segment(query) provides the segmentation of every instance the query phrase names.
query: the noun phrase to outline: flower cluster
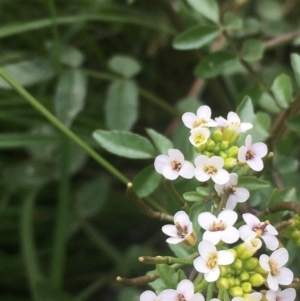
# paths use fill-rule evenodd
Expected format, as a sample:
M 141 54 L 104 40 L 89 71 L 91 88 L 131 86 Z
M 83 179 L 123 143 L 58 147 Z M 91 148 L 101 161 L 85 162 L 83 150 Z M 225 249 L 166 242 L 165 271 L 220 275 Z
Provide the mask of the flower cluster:
M 240 134 L 252 129 L 253 125 L 246 122 L 242 122 L 237 114 L 233 112 L 228 113 L 227 119 L 220 117 L 211 119 L 211 109 L 205 105 L 199 108 L 196 113 L 185 113 L 182 117 L 183 124 L 190 129 L 189 141 L 194 146 L 195 154 L 193 163 L 185 160 L 184 156 L 178 149 L 169 149 L 168 153 L 157 156 L 154 163 L 155 170 L 169 180 L 175 180 L 180 176 L 187 179 L 195 178 L 201 183 L 212 181 L 215 190 L 214 195 L 219 197 L 219 204 L 214 204 L 209 211 L 205 211 L 206 206 L 202 205 L 202 211 L 196 216 L 189 213 L 188 209 L 177 212 L 174 216 L 174 224 L 163 225 L 162 230 L 168 237 L 166 242 L 172 245 L 181 244 L 186 247 L 194 248 L 196 252 L 188 262 L 193 265 L 195 271 L 199 273 L 197 277 L 181 280 L 178 284 L 176 289 L 166 288 L 157 290 L 158 295 L 151 291 L 145 291 L 140 297 L 140 301 L 204 301 L 204 297 L 201 293 L 205 290 L 209 296 L 209 301 L 229 300 L 229 296 L 233 297 L 230 301 L 259 301 L 263 299 L 268 301 L 295 300 L 296 292 L 292 287 L 281 291 L 279 285 L 290 285 L 294 278 L 293 271 L 283 266 L 288 262 L 289 256 L 287 249 L 280 247 L 277 230 L 268 220 L 262 221 L 256 216 L 250 213 L 243 214 L 242 218 L 245 224 L 238 228 L 234 226 L 238 220 L 238 214 L 234 211 L 237 204 L 245 202 L 249 199 L 251 193 L 242 185 L 238 185 L 238 174 L 246 173 L 252 170 L 256 172 L 262 170 L 264 166 L 263 158 L 268 154 L 266 143 L 260 142 L 252 143 L 252 135 L 247 135 L 243 146 L 239 141 Z M 259 249 L 264 249 L 258 259 L 255 255 Z M 209 288 L 209 283 L 215 283 L 215 291 Z M 269 290 L 257 291 L 263 285 Z M 196 234 L 195 227 L 198 222 L 197 228 L 201 230 Z M 250 167 L 238 170 L 241 165 Z M 178 258 L 173 262 L 181 262 Z

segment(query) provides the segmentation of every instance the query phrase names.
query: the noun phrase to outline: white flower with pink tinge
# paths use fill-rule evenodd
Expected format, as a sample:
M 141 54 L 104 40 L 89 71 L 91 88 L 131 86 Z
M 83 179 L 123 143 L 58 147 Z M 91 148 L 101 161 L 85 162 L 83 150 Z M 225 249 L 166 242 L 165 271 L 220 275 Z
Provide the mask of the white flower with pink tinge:
M 279 284 L 284 285 L 288 285 L 292 283 L 293 279 L 293 272 L 289 269 L 283 266 L 287 263 L 289 258 L 288 251 L 284 248 L 280 248 L 275 251 L 269 256 L 265 254 L 262 254 L 259 259 L 259 263 L 262 268 L 268 272 L 267 281 L 268 286 L 271 290 L 276 291 L 279 289 Z
M 239 116 L 234 112 L 229 112 L 227 116 L 227 120 L 221 116 L 216 118 L 215 119 L 219 126 L 224 128 L 228 126 L 229 127 L 235 131 L 238 132 L 245 132 L 253 127 L 254 126 L 250 123 L 245 123 L 241 122 Z
M 189 179 L 193 178 L 194 174 L 194 168 L 193 164 L 188 161 L 184 160 L 184 156 L 179 150 L 175 149 L 169 149 L 168 151 L 168 155 L 163 155 L 163 154 L 156 157 L 154 164 L 154 166 L 157 172 L 161 174 L 166 178 L 170 180 L 174 180 L 178 178 L 178 176 L 183 176 L 181 177 Z
M 204 296 L 200 293 L 194 293 L 194 285 L 190 280 L 186 279 L 185 279 L 178 283 L 176 290 L 174 289 L 169 289 L 163 290 L 160 294 L 160 301 L 182 301 L 205 301 Z
M 246 138 L 245 142 L 245 146 L 241 146 L 238 153 L 238 160 L 243 163 L 247 163 L 249 167 L 255 171 L 261 171 L 263 168 L 263 163 L 262 159 L 267 153 L 267 147 L 265 143 L 260 142 L 252 144 L 252 138 L 249 134 Z
M 197 127 L 213 127 L 217 126 L 217 122 L 216 122 L 212 119 L 211 118 L 211 110 L 209 106 L 205 105 L 199 107 L 196 114 L 189 112 L 183 114 L 182 119 L 183 122 L 185 126 L 191 129 L 193 129 Z
M 170 236 L 166 241 L 171 244 L 177 244 L 184 241 L 185 240 L 192 242 L 190 243 L 196 242 L 196 236 L 194 232 L 193 231 L 193 225 L 189 218 L 189 217 L 186 212 L 182 211 L 178 211 L 174 216 L 174 224 L 176 225 L 165 225 L 162 227 L 162 231 L 166 234 Z M 196 243 L 192 244 L 193 245 Z
M 261 301 L 262 297 L 262 294 L 257 292 L 256 292 L 249 294 L 246 298 L 242 297 L 235 297 L 230 301 Z
M 276 291 L 268 290 L 266 294 L 266 297 L 268 301 L 294 301 L 296 297 L 296 290 L 293 288 L 288 288 L 286 289 L 281 291 L 281 290 Z
M 140 301 L 161 301 L 160 297 L 160 293 L 159 295 L 157 295 L 152 291 L 148 290 L 144 292 L 140 295 Z
M 244 241 L 251 238 L 262 238 L 265 243 L 267 248 L 273 251 L 278 248 L 279 244 L 279 240 L 274 236 L 278 234 L 277 230 L 267 221 L 261 223 L 259 219 L 255 216 L 254 215 L 249 213 L 242 214 L 244 221 L 247 223 L 239 228 L 239 233 L 242 240 Z
M 211 178 L 216 184 L 224 184 L 229 181 L 230 177 L 228 172 L 224 169 L 223 170 L 224 162 L 223 158 L 217 156 L 213 156 L 210 158 L 204 155 L 199 155 L 201 156 L 196 157 L 194 162 L 196 166 L 195 171 L 194 169 L 196 179 L 201 182 L 203 182 L 207 181 Z
M 207 240 L 215 245 L 222 241 L 226 243 L 232 243 L 236 242 L 239 238 L 239 231 L 233 226 L 236 221 L 238 216 L 236 212 L 231 210 L 223 210 L 217 217 L 209 212 L 204 212 L 200 213 L 198 217 L 198 221 L 201 227 L 206 230 L 203 235 L 203 240 Z

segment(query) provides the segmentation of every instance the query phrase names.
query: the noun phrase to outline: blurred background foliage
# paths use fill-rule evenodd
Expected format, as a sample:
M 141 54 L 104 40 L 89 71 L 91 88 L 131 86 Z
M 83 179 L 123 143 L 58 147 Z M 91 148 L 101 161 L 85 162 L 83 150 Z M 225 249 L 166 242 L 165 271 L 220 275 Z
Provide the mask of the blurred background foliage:
M 168 199 L 161 186 L 153 193 L 160 180 L 153 172 L 152 163 L 157 151 L 144 160 L 125 159 L 105 151 L 91 136 L 95 130 L 126 130 L 148 137 L 160 133 L 165 135 L 191 159 L 192 151 L 187 141 L 188 130 L 181 125 L 180 117 L 184 111 L 194 111 L 202 104 L 209 104 L 215 117 L 235 110 L 247 94 L 252 100 L 241 108 L 241 115 L 256 126 L 255 140 L 266 140 L 270 149 L 275 151 L 274 160 L 263 179 L 271 180 L 272 184 L 269 188 L 254 190 L 248 203 L 259 210 L 281 200 L 299 202 L 299 102 L 300 59 L 296 54 L 291 64 L 291 53 L 299 53 L 300 37 L 299 20 L 300 2 L 295 0 L 223 0 L 218 2 L 222 24 L 215 25 L 215 8 L 198 6 L 197 1 L 169 0 L 114 0 L 1 0 L 0 5 L 0 65 L 47 109 L 123 174 L 124 181 L 96 162 L 81 148 L 63 134 L 4 80 L 0 78 L 0 159 L 1 169 L 0 187 L 0 299 L 4 301 L 31 300 L 138 300 L 141 288 L 127 288 L 116 282 L 116 276 L 135 277 L 146 273 L 150 267 L 137 262 L 140 255 L 169 254 L 161 230 L 162 222 L 143 216 L 126 195 L 124 183 L 127 178 L 132 179 L 144 168 L 149 168 L 138 178 L 134 178 L 137 184 L 149 180 L 150 188 L 142 190 L 141 196 L 150 195 L 173 214 L 179 208 Z M 182 192 L 195 189 L 197 182 L 178 180 L 175 187 Z M 288 248 L 292 255 L 291 262 L 299 266 L 296 254 L 296 243 L 290 242 Z M 283 215 L 272 218 L 279 221 Z M 285 75 L 274 81 L 281 74 Z

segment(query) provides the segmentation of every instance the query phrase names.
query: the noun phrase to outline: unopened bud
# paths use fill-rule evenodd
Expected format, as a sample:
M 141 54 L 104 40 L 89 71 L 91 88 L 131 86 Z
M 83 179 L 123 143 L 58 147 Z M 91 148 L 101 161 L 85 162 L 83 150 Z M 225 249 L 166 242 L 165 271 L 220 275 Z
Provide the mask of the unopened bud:
M 230 145 L 232 145 L 237 141 L 240 136 L 240 133 L 237 131 L 232 130 L 232 134 L 229 140 Z
M 239 279 L 237 278 L 235 278 L 235 282 L 234 285 L 236 286 L 240 286 L 241 283 Z
M 237 286 L 233 287 L 232 286 L 229 290 L 229 294 L 234 297 L 241 297 L 243 295 L 243 291 L 241 287 Z
M 234 287 L 235 285 L 235 278 L 232 277 L 228 278 L 228 279 L 230 287 Z
M 230 127 L 226 127 L 223 131 L 223 133 L 222 140 L 225 141 L 229 141 L 232 134 L 232 131 Z
M 250 282 L 243 282 L 241 285 L 242 288 L 244 293 L 251 293 L 252 291 L 252 286 Z
M 211 139 L 215 141 L 217 143 L 222 141 L 222 138 L 223 134 L 221 130 L 219 129 L 215 130 L 211 135 Z
M 219 154 L 220 157 L 224 159 L 224 162 L 226 160 L 228 156 L 227 155 L 224 151 L 220 151 Z
M 237 258 L 236 258 L 232 265 L 236 270 L 240 270 L 242 268 L 242 264 L 243 264 L 241 259 Z
M 257 258 L 256 257 L 253 257 L 249 258 L 243 261 L 243 269 L 245 269 L 247 271 L 252 271 L 258 266 L 258 262 L 259 262 Z
M 214 141 L 211 139 L 209 139 L 206 144 L 206 148 L 205 148 L 206 150 L 211 152 L 212 151 L 213 151 L 216 145 Z
M 212 153 L 207 151 L 204 151 L 203 154 L 204 155 L 210 158 L 211 157 L 215 154 Z
M 265 279 L 264 278 L 261 274 L 257 273 L 255 273 L 251 275 L 250 274 L 249 281 L 252 285 L 252 286 L 257 287 L 258 287 L 264 284 L 265 283 Z
M 220 147 L 218 145 L 214 147 L 216 148 L 213 149 L 213 153 L 216 155 L 218 155 L 220 151 Z
M 238 153 L 239 151 L 239 147 L 235 146 L 231 146 L 233 147 L 230 147 L 227 153 L 228 155 L 228 157 L 237 158 Z
M 192 230 L 194 231 L 181 242 L 183 245 L 190 246 L 194 246 L 196 244 L 197 240 L 197 236 L 194 230 Z
M 237 164 L 237 159 L 231 157 L 224 160 L 224 168 L 226 169 L 230 169 L 234 168 Z
M 249 277 L 250 277 L 248 272 L 246 271 L 242 271 L 239 276 L 239 278 L 243 281 L 245 281 L 249 279 Z
M 268 271 L 264 270 L 259 264 L 255 267 L 254 271 L 258 273 L 263 275 L 267 275 L 268 273 Z
M 229 280 L 227 278 L 221 277 L 217 280 L 217 286 L 219 290 L 227 290 L 229 287 Z
M 227 276 L 232 273 L 232 271 L 230 267 L 228 266 L 219 266 L 220 270 L 220 275 L 223 276 Z
M 228 149 L 229 145 L 229 141 L 222 141 L 220 144 L 220 149 L 224 151 L 226 151 Z

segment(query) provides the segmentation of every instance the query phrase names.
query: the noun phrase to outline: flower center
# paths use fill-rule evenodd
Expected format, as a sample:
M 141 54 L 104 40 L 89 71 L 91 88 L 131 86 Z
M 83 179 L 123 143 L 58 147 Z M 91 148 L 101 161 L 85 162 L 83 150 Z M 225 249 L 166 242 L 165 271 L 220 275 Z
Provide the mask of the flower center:
M 221 219 L 219 222 L 214 222 L 210 225 L 209 230 L 210 231 L 214 232 L 218 231 L 222 231 L 226 229 L 226 224 L 223 223 Z
M 241 126 L 240 122 L 236 121 L 233 121 L 229 123 L 235 126 L 240 127 Z
M 256 237 L 259 238 L 263 235 L 268 232 L 266 229 L 266 228 L 270 223 L 267 219 L 265 222 L 261 224 L 260 222 L 258 225 L 254 226 L 252 230 L 255 232 L 256 232 Z
M 236 191 L 236 187 L 231 185 L 230 184 L 229 189 L 230 194 L 234 194 Z
M 246 153 L 246 161 L 253 159 L 255 155 L 254 151 L 250 149 L 250 151 L 249 149 Z
M 207 123 L 206 119 L 202 118 L 200 119 L 198 119 L 194 121 L 192 126 L 194 127 L 192 128 L 196 128 L 200 126 L 205 123 Z
M 180 170 L 182 166 L 182 164 L 178 161 L 175 160 L 170 163 L 172 170 L 180 171 Z
M 213 174 L 217 173 L 217 168 L 215 166 L 209 165 L 211 166 L 206 166 L 204 167 L 204 171 L 208 174 Z
M 177 231 L 177 235 L 181 238 L 185 238 L 185 237 L 188 233 L 188 228 L 189 227 L 185 226 L 182 227 L 179 222 L 175 222 L 175 226 Z
M 202 144 L 205 140 L 206 136 L 205 138 L 205 135 L 201 134 L 197 134 L 194 139 L 196 145 L 197 144 Z
M 207 267 L 210 269 L 214 268 L 216 266 L 218 257 L 217 252 L 212 253 L 210 254 L 206 263 Z
M 186 301 L 185 297 L 181 294 L 177 294 L 179 295 L 177 296 L 176 301 Z
M 278 265 L 277 261 L 273 260 L 270 259 L 268 263 L 271 270 L 271 274 L 272 276 L 276 276 L 276 275 L 280 274 L 280 270 L 278 269 Z

